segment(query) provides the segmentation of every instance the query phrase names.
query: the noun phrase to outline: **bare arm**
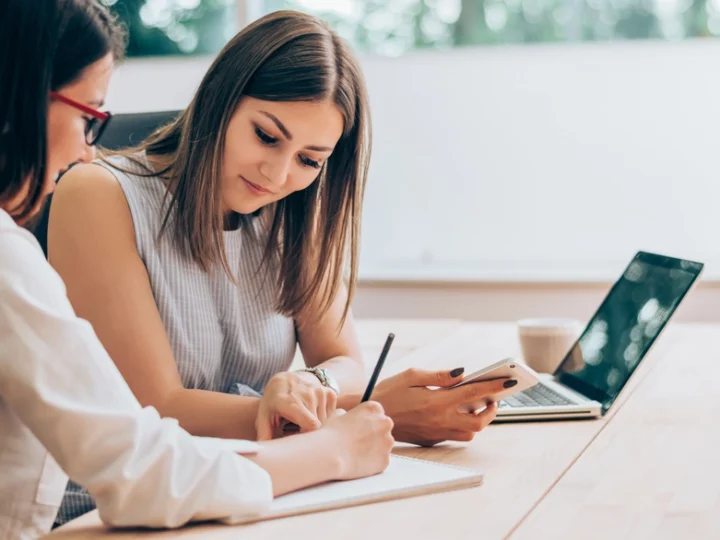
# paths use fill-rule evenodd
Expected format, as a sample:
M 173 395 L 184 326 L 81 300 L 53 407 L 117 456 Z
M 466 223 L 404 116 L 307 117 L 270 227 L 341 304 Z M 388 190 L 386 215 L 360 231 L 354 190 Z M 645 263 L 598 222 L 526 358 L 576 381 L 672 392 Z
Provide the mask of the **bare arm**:
M 318 316 L 319 309 L 311 307 L 297 320 L 299 343 L 307 367 L 320 367 L 328 370 L 338 382 L 341 392 L 340 401 L 344 395 L 362 393 L 366 379 L 362 354 L 351 309 L 341 328 L 339 327 L 347 296 L 347 289 L 343 286 L 329 309 L 322 317 Z
M 254 439 L 258 399 L 183 388 L 170 344 L 153 296 L 147 272 L 136 248 L 132 218 L 123 192 L 113 175 L 100 165 L 78 165 L 67 173 L 57 188 L 51 210 L 48 234 L 49 260 L 66 284 L 69 298 L 78 316 L 88 320 L 140 403 L 154 406 L 162 416 L 176 418 L 191 434 L 212 437 Z
M 353 396 L 363 391 L 365 376 L 362 358 L 351 312 L 340 329 L 339 325 L 347 296 L 344 286 L 326 313 L 320 317 L 320 310 L 311 304 L 296 320 L 300 346 L 306 366 L 326 368 L 338 383 L 341 394 L 338 398 L 333 391 L 323 386 L 314 374 L 303 372 L 282 372 L 275 375 L 267 384 L 256 422 L 258 439 L 265 440 L 279 435 L 279 430 L 289 428 L 310 431 L 316 429 L 333 414 L 337 405 L 346 409 L 352 408 L 344 405 L 345 396 Z M 349 403 L 355 406 L 360 400 L 351 397 Z M 283 421 L 289 421 L 289 425 L 284 425 Z

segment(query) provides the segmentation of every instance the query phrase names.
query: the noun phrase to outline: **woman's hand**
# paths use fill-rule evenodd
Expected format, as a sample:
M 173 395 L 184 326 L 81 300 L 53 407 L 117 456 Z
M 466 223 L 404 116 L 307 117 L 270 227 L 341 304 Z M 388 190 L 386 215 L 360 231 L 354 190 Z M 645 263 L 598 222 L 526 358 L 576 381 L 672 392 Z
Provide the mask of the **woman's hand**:
M 321 428 L 311 432 L 281 439 L 263 442 L 259 453 L 243 456 L 264 468 L 271 476 L 274 495 L 278 496 L 295 490 L 329 481 L 354 479 L 380 473 L 388 467 L 393 441 L 392 433 L 393 421 L 383 413 L 382 406 L 376 402 L 369 402 L 358 405 L 345 415 L 340 409 Z
M 393 421 L 384 413 L 383 408 L 378 402 L 370 401 L 359 405 L 346 414 L 341 410 L 324 424 L 322 430 L 332 434 L 335 442 L 333 448 L 341 461 L 339 481 L 363 477 L 379 473 L 385 470 L 389 464 L 390 454 L 394 444 L 394 440 L 392 435 Z
M 282 436 L 282 428 L 284 424 L 289 422 L 298 426 L 300 432 L 308 432 L 319 428 L 326 420 L 334 414 L 337 403 L 337 397 L 334 391 L 322 385 L 314 374 L 307 372 L 282 372 L 272 377 L 266 386 L 263 396 L 260 401 L 256 422 L 257 440 L 267 440 Z
M 395 426 L 393 433 L 395 440 L 427 446 L 431 446 L 446 440 L 469 441 L 495 418 L 498 406 L 493 402 L 477 414 L 460 412 L 459 406 L 486 398 L 504 389 L 503 385 L 508 379 L 474 383 L 453 389 L 446 388 L 461 382 L 463 370 L 459 368 L 452 371 L 428 371 L 417 369 L 410 369 L 383 381 L 377 385 L 372 398 L 382 404 L 386 414 L 392 418 Z M 427 387 L 439 387 L 434 390 Z

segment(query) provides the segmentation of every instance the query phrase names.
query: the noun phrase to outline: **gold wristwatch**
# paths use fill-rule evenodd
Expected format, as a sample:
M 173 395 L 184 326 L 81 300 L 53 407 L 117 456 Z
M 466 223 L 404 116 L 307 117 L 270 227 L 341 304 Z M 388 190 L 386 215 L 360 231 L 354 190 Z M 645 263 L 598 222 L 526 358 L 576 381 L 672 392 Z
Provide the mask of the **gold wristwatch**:
M 326 370 L 322 368 L 310 367 L 308 368 L 303 368 L 297 371 L 302 371 L 309 372 L 315 375 L 321 383 L 324 386 L 333 390 L 336 394 L 340 393 L 339 385 L 333 376 Z

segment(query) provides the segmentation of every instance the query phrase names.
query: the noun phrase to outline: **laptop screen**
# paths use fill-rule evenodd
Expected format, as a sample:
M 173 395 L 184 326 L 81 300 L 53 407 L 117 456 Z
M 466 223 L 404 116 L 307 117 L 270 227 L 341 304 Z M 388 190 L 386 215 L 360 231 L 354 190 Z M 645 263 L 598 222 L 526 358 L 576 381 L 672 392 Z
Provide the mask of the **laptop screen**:
M 624 271 L 590 321 L 581 336 L 559 366 L 555 373 L 561 383 L 603 404 L 603 415 L 615 400 L 702 270 L 703 264 L 643 252 L 639 252 Z

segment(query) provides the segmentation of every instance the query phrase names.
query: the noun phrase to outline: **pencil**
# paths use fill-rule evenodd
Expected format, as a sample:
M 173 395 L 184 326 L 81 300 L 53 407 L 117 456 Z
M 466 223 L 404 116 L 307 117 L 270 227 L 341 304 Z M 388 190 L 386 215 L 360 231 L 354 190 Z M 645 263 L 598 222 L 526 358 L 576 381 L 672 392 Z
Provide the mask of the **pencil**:
M 390 333 L 387 338 L 377 363 L 374 369 L 368 385 L 362 398 L 361 403 L 369 400 L 373 391 L 381 370 L 384 364 L 390 348 L 395 337 L 393 333 Z

